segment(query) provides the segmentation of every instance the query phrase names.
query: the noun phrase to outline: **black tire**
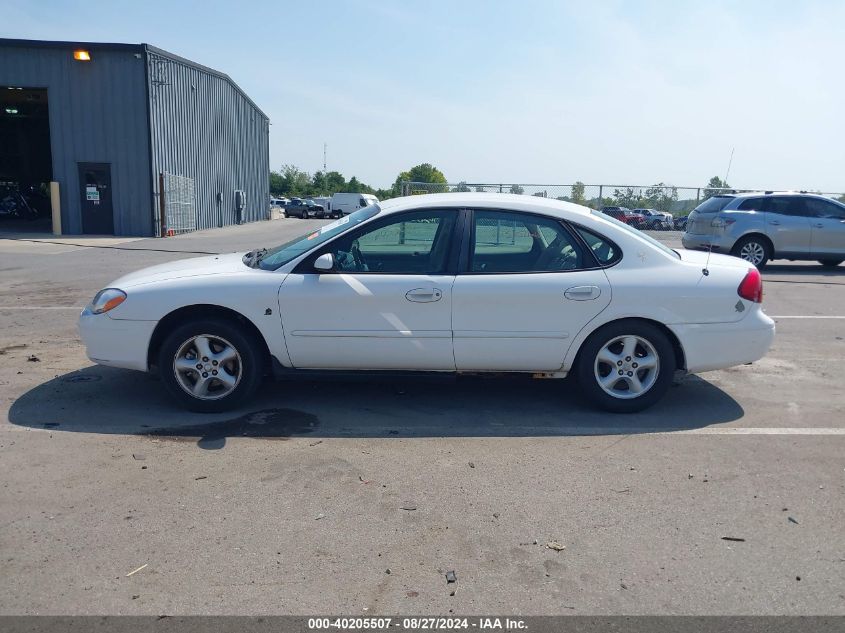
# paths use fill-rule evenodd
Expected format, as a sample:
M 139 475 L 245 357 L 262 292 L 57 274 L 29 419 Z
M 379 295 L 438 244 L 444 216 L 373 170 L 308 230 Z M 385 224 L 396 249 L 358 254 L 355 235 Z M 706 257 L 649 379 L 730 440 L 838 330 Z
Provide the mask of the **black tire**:
M 665 333 L 655 325 L 635 319 L 627 319 L 605 325 L 592 334 L 581 347 L 575 366 L 575 376 L 583 395 L 591 402 L 600 408 L 615 413 L 633 413 L 650 407 L 663 397 L 671 385 L 676 367 L 675 353 L 672 344 Z M 619 358 L 623 365 L 620 369 L 613 369 L 602 375 L 611 365 L 597 360 L 598 355 L 610 342 L 625 337 L 635 337 L 651 346 L 657 357 L 657 363 L 655 369 L 632 368 L 630 363 L 636 363 L 636 358 L 644 356 L 643 352 L 651 353 L 639 340 L 631 361 L 626 361 L 624 356 Z M 610 389 L 620 394 L 616 397 L 602 387 L 596 374 L 605 377 L 620 370 L 626 373 L 630 368 L 648 386 L 640 396 L 630 396 L 619 383 L 630 384 L 623 373 L 611 387 L 619 385 L 620 389 Z
M 839 259 L 822 259 L 818 260 L 820 264 L 826 268 L 835 268 L 839 266 L 845 260 Z
M 207 413 L 224 411 L 236 407 L 253 395 L 261 383 L 263 377 L 264 361 L 262 347 L 253 335 L 237 324 L 221 318 L 212 317 L 188 322 L 178 327 L 166 337 L 161 346 L 158 356 L 158 367 L 160 378 L 169 394 L 184 407 L 192 411 Z M 202 399 L 188 393 L 176 376 L 175 363 L 177 354 L 192 338 L 203 334 L 213 338 L 218 337 L 231 345 L 239 356 L 239 379 L 231 392 L 215 399 Z M 223 383 L 215 382 L 219 389 Z
M 731 255 L 738 257 L 755 265 L 758 270 L 762 270 L 766 265 L 772 256 L 771 247 L 767 240 L 757 236 L 751 235 L 741 239 L 736 243 L 731 251 Z M 759 263 L 746 258 L 743 254 L 744 249 L 752 250 L 762 252 L 762 259 L 759 260 Z

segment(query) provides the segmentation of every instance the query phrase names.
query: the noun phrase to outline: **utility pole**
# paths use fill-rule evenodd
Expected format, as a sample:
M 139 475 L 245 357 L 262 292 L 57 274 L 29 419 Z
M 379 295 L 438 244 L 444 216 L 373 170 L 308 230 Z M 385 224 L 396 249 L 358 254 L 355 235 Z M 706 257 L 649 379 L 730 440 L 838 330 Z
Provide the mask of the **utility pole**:
M 324 142 L 323 178 L 323 196 L 328 195 L 327 182 L 327 163 L 326 159 L 327 153 L 327 144 L 328 143 Z

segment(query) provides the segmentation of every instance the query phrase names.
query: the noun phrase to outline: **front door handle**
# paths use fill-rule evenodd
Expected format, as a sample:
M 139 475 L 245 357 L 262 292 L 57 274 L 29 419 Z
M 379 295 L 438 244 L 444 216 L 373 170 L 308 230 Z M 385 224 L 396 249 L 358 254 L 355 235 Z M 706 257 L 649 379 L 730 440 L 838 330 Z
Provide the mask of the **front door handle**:
M 595 286 L 576 286 L 568 289 L 563 293 L 567 299 L 578 301 L 593 300 L 599 297 L 601 293 L 600 287 Z
M 822 223 L 817 223 L 816 222 L 815 227 L 820 228 L 824 228 L 824 224 Z
M 442 297 L 442 290 L 435 288 L 417 288 L 409 291 L 405 294 L 406 300 L 413 302 L 434 302 L 439 301 Z

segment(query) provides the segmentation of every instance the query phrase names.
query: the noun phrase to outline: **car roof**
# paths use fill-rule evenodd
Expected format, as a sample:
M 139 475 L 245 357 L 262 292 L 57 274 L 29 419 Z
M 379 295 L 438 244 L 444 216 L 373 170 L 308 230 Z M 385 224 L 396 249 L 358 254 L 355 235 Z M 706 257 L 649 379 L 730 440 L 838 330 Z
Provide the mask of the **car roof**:
M 742 198 L 768 196 L 784 196 L 782 195 L 796 196 L 813 197 L 829 199 L 821 194 L 812 192 L 802 191 L 793 191 L 787 190 L 779 191 L 768 190 L 764 191 L 729 192 L 717 193 L 714 197 L 731 197 Z
M 454 192 L 452 193 L 426 194 L 394 198 L 378 203 L 381 210 L 385 213 L 391 213 L 413 209 L 443 207 L 500 209 L 530 211 L 561 217 L 574 215 L 587 216 L 593 211 L 589 208 L 568 202 L 536 196 L 528 196 L 520 194 L 497 193 Z

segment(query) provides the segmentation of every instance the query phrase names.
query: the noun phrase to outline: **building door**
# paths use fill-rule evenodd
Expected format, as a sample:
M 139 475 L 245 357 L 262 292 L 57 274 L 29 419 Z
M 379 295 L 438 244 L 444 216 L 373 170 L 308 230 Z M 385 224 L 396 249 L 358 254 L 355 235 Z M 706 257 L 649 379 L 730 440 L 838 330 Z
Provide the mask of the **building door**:
M 106 163 L 79 163 L 79 182 L 81 199 L 82 229 L 83 233 L 90 234 L 110 235 L 114 234 L 114 223 L 111 187 L 110 164 Z

